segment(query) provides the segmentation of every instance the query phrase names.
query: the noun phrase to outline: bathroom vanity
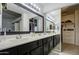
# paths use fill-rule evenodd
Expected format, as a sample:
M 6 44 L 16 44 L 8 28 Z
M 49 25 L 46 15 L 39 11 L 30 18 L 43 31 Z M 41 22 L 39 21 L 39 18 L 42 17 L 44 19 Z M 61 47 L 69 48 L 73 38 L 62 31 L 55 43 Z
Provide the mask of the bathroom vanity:
M 60 41 L 60 35 L 59 34 L 45 33 L 41 33 L 35 34 L 31 33 L 31 34 L 26 35 L 28 34 L 23 35 L 25 34 L 19 35 L 22 37 L 18 38 L 16 37 L 20 37 L 16 35 L 14 36 L 17 38 L 12 37 L 14 38 L 12 39 L 5 39 L 4 41 L 0 42 L 0 55 L 45 55 L 49 54 L 50 51 L 55 47 L 56 47 L 56 46 Z M 9 35 L 10 37 L 12 36 L 10 35 Z M 7 38 L 7 36 L 5 37 Z
M 2 8 L 3 6 L 2 13 L 3 11 L 2 15 L 2 19 L 1 24 L 2 22 L 1 26 L 2 25 L 0 33 L 0 55 L 45 55 L 49 54 L 50 51 L 55 48 L 58 43 L 60 43 L 60 28 L 61 30 L 60 25 L 60 18 L 59 18 L 54 19 L 57 20 L 58 21 L 50 21 L 51 19 L 47 18 L 42 14 L 37 11 L 32 10 L 26 6 L 26 4 L 25 5 L 20 3 L 2 3 Z M 54 13 L 58 15 L 55 16 L 58 17 L 57 16 L 59 17 L 59 14 L 57 14 L 58 13 L 58 12 L 56 13 Z M 26 3 L 28 4 L 29 4 L 31 3 Z M 55 18 L 51 18 L 53 19 Z

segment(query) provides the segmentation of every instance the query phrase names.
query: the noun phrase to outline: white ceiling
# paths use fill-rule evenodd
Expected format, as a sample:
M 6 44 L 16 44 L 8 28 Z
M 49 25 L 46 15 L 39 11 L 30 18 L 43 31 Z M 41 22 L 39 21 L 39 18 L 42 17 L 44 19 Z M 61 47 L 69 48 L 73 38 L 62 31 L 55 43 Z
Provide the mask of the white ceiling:
M 36 3 L 38 6 L 39 7 L 41 8 L 41 12 L 45 13 L 49 13 L 57 9 L 67 6 L 73 5 L 75 3 Z M 28 11 L 24 9 L 13 4 L 9 4 L 9 2 L 7 6 L 8 6 L 8 10 L 9 9 L 16 12 L 21 14 L 26 12 L 29 16 L 30 14 L 30 17 L 33 16 L 31 17 L 35 16 L 37 16 L 33 14 L 28 12 Z
M 68 6 L 75 4 L 76 3 L 37 3 L 37 5 L 41 8 L 43 13 L 48 13 L 55 10 L 63 7 Z

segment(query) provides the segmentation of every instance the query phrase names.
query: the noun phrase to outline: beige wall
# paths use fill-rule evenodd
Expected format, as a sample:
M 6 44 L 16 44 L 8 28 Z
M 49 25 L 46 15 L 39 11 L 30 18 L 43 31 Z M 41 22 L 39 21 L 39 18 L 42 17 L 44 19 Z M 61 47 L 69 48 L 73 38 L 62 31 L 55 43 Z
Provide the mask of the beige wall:
M 79 8 L 77 8 L 75 12 L 75 21 L 76 33 L 76 37 L 75 44 L 78 45 L 79 45 Z

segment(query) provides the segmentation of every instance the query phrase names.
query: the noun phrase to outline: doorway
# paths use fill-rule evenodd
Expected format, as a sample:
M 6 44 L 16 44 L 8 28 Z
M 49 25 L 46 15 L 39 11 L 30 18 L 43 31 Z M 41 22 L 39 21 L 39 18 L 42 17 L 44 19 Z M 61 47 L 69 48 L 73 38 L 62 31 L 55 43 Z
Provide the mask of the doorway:
M 78 34 L 79 29 L 78 31 L 79 27 L 78 29 L 79 25 L 78 23 L 79 19 L 79 4 L 75 4 L 77 5 L 69 6 L 65 7 L 61 9 L 61 37 L 62 41 L 61 39 L 62 43 L 62 52 L 66 54 L 79 54 L 79 42 L 78 44 L 79 40 L 78 38 L 79 32 Z

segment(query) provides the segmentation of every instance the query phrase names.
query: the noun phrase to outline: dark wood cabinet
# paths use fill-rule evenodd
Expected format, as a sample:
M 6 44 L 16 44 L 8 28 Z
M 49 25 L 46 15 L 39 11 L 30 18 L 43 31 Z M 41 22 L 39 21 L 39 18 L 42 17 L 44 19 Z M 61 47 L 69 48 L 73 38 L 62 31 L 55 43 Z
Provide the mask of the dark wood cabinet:
M 48 43 L 47 43 L 43 45 L 44 51 L 43 49 L 44 55 L 47 55 L 49 52 L 49 48 Z
M 35 41 L 28 43 L 24 44 L 14 47 L 8 49 L 2 50 L 0 51 L 0 55 L 45 55 L 49 54 L 49 53 L 60 41 L 60 35 L 55 35 L 50 37 L 49 37 Z
M 44 55 L 50 54 L 49 53 L 50 51 L 53 47 L 53 42 L 51 37 L 49 37 L 43 40 L 44 42 L 43 41 L 44 45 L 43 44 L 44 47 Z
M 18 55 L 17 51 L 18 53 L 17 47 L 13 47 L 15 48 L 11 48 L 0 51 L 0 55 Z
M 55 35 L 53 38 L 54 42 L 53 40 L 53 46 L 55 47 L 60 41 L 60 35 Z
M 54 39 L 53 43 L 53 47 L 57 46 L 56 45 L 56 40 L 57 42 L 56 37 L 55 35 L 53 38 Z
M 54 40 L 50 40 L 49 45 L 49 50 L 52 50 L 53 48 L 53 41 Z M 52 37 L 50 38 L 52 39 Z
M 26 44 L 18 46 L 18 54 L 20 55 L 24 55 L 25 53 L 25 55 L 29 54 L 30 48 L 29 46 L 28 48 L 28 44 Z
M 37 48 L 31 51 L 30 50 L 31 55 L 43 55 L 43 47 L 41 46 Z
M 23 45 L 18 46 L 18 54 L 22 55 L 21 54 L 27 55 L 31 54 L 29 52 L 32 50 L 37 48 L 38 46 L 39 48 L 39 43 L 40 45 L 39 41 L 33 41 L 35 42 L 31 42 Z
M 57 45 L 60 41 L 60 35 L 57 35 L 56 40 L 57 38 Z

